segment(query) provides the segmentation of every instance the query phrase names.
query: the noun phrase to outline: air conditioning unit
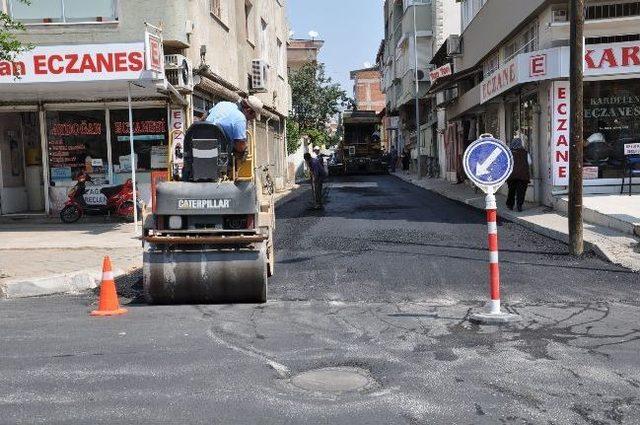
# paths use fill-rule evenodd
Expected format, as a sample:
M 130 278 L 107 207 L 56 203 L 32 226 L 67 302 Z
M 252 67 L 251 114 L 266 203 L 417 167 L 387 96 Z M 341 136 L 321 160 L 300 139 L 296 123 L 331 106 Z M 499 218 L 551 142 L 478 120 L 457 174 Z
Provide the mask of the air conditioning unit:
M 422 82 L 426 81 L 430 81 L 429 69 L 418 69 L 417 73 L 418 81 Z
M 567 22 L 568 20 L 568 13 L 567 9 L 554 9 L 553 11 L 553 15 L 552 20 L 554 23 L 563 22 Z
M 268 65 L 266 61 L 261 59 L 256 59 L 252 61 L 251 78 L 251 90 L 255 92 L 267 92 L 268 72 Z
M 449 56 L 453 56 L 462 54 L 461 47 L 460 39 L 459 35 L 450 35 L 447 40 L 447 55 Z
M 165 55 L 165 72 L 167 79 L 167 81 L 177 89 L 187 91 L 192 91 L 194 86 L 194 81 L 191 62 L 185 57 L 181 55 Z

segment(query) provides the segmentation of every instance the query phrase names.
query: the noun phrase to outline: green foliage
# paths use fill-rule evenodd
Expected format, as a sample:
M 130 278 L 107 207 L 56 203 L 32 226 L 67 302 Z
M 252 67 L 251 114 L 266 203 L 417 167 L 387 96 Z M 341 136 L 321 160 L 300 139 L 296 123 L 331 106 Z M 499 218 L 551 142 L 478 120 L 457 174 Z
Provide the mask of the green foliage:
M 18 39 L 16 35 L 17 32 L 24 31 L 24 27 L 21 23 L 14 20 L 6 13 L 0 11 L 0 60 L 9 61 L 14 60 L 16 55 L 20 53 L 32 49 L 31 45 L 21 43 Z M 21 3 L 30 4 L 29 0 L 19 0 Z
M 323 129 L 318 129 L 314 128 L 308 130 L 306 135 L 309 139 L 310 145 L 322 147 L 326 145 L 329 139 L 329 136 L 327 131 Z
M 287 122 L 287 153 L 290 154 L 294 153 L 300 145 L 301 134 L 299 128 L 298 124 L 290 118 Z
M 347 101 L 347 96 L 338 83 L 333 83 L 330 77 L 326 77 L 324 65 L 317 63 L 308 63 L 297 71 L 292 71 L 289 76 L 289 81 L 292 91 L 292 109 L 290 116 L 291 127 L 295 127 L 293 132 L 288 126 L 288 152 L 293 152 L 299 147 L 301 138 L 307 136 L 312 144 L 320 146 L 330 145 L 331 140 L 326 127 L 326 122 L 340 110 L 342 102 Z

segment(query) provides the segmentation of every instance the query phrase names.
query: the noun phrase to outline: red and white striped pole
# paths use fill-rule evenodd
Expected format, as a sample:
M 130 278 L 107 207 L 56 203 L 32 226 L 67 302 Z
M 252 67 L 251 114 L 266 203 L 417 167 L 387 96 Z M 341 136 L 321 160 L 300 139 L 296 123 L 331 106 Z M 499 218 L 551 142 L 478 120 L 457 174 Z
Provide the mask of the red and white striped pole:
M 497 223 L 497 209 L 496 198 L 491 190 L 486 197 L 486 204 L 488 231 L 489 265 L 490 298 L 489 307 L 489 314 L 493 315 L 497 315 L 501 313 L 500 296 L 500 281 L 499 258 Z

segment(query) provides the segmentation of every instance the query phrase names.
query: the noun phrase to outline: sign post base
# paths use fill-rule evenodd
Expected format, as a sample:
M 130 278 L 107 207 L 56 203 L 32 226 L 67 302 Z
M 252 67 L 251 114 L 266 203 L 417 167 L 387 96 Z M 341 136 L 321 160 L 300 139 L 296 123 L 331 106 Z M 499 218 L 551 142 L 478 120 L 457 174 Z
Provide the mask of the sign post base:
M 500 312 L 495 313 L 489 312 L 479 312 L 469 315 L 469 321 L 473 323 L 488 325 L 499 325 L 511 323 L 520 321 L 521 317 L 515 314 Z

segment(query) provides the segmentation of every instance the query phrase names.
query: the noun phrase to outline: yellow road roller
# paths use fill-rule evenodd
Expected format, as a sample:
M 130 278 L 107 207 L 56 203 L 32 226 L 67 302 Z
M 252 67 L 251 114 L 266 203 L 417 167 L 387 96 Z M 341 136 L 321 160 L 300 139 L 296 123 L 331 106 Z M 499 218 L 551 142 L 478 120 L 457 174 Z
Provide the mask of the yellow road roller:
M 273 235 L 275 224 L 272 181 L 266 168 L 256 166 L 256 139 L 249 134 L 247 150 L 241 154 L 234 152 L 232 143 L 216 125 L 204 121 L 195 123 L 186 131 L 183 148 L 169 143 L 168 179 L 154 184 L 151 211 L 145 215 L 143 223 L 143 284 L 146 301 L 153 304 L 264 303 L 267 299 L 267 278 L 274 273 L 274 256 Z

